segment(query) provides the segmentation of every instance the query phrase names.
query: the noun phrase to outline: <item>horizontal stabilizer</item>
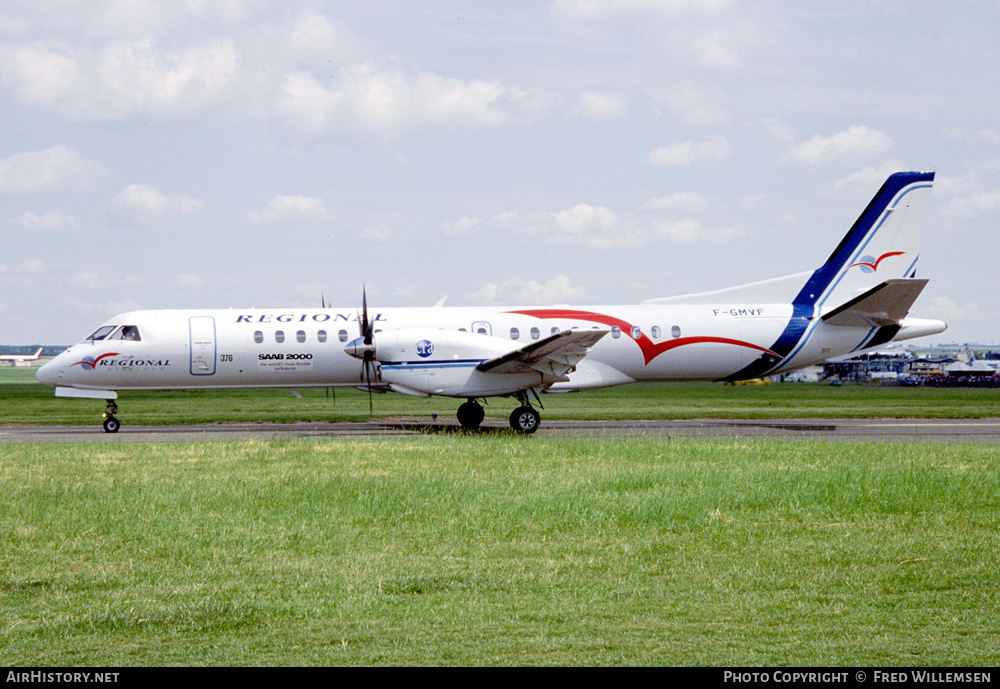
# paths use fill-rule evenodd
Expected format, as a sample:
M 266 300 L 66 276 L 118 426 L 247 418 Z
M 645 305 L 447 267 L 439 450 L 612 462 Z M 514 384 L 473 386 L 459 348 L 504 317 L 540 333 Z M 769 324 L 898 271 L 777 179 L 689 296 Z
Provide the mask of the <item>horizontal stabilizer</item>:
M 561 332 L 498 357 L 483 362 L 476 367 L 478 371 L 502 374 L 520 373 L 531 370 L 536 370 L 554 376 L 563 376 L 588 354 L 592 346 L 610 331 L 594 329 L 590 330 L 570 330 Z
M 822 320 L 832 325 L 865 328 L 900 325 L 912 305 L 928 282 L 926 279 L 898 278 L 884 281 L 861 295 L 845 303 L 822 316 Z

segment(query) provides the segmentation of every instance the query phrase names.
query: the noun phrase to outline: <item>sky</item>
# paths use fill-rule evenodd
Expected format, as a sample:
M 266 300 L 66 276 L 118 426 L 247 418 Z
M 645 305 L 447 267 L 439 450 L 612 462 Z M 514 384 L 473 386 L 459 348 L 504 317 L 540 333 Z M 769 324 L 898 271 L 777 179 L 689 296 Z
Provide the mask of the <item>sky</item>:
M 553 0 L 549 2 L 241 0 L 5 0 L 0 13 L 0 344 L 71 344 L 120 311 L 159 308 L 226 308 L 359 307 L 364 285 L 370 307 L 449 305 L 607 305 L 709 290 L 814 269 L 824 261 L 888 175 L 898 170 L 934 170 L 937 174 L 917 276 L 931 279 L 911 315 L 946 320 L 950 330 L 921 342 L 1000 343 L 997 265 L 1000 210 L 1000 3 L 903 0 L 809 3 L 792 0 Z

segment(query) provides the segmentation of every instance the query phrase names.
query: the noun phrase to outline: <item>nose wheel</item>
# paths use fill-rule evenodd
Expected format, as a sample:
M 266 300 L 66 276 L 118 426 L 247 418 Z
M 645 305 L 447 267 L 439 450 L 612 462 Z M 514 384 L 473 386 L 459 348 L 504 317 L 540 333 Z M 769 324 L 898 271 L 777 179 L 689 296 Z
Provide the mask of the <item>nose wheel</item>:
M 106 410 L 103 415 L 103 427 L 105 432 L 110 433 L 117 433 L 120 427 L 120 421 L 114 416 L 118 412 L 117 403 L 113 400 L 107 400 L 107 405 Z

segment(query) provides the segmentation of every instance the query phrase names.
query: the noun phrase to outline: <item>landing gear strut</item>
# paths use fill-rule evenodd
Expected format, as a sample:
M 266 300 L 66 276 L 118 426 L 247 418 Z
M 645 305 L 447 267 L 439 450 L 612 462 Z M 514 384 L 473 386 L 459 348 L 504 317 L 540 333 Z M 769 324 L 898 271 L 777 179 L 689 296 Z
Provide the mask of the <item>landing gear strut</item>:
M 480 404 L 475 399 L 470 399 L 459 407 L 457 415 L 458 420 L 462 427 L 468 430 L 475 430 L 480 426 L 485 416 L 485 412 Z
M 117 433 L 120 427 L 120 421 L 113 415 L 119 412 L 115 400 L 108 399 L 106 410 L 103 415 L 104 420 L 102 425 L 106 433 Z

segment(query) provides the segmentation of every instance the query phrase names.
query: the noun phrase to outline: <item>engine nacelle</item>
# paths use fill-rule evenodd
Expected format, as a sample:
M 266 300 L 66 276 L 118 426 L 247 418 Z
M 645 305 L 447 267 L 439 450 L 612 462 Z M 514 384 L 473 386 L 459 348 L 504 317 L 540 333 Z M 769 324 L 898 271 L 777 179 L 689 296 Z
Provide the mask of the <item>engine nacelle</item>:
M 434 395 L 469 398 L 511 394 L 529 387 L 542 387 L 559 380 L 535 371 L 513 374 L 496 374 L 477 371 L 475 367 L 483 362 L 501 356 L 519 348 L 517 344 L 509 340 L 481 334 L 426 328 L 381 331 L 374 335 L 375 359 L 380 362 L 381 382 L 394 390 L 405 394 Z

